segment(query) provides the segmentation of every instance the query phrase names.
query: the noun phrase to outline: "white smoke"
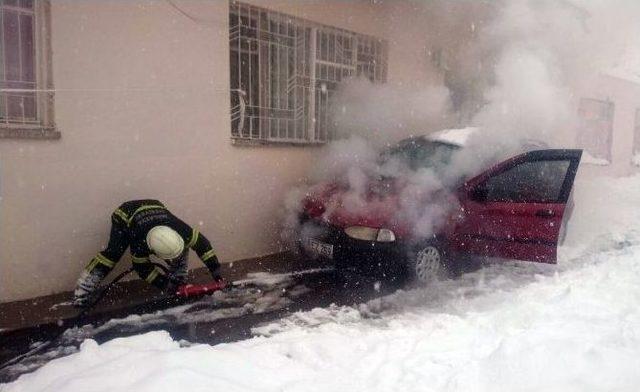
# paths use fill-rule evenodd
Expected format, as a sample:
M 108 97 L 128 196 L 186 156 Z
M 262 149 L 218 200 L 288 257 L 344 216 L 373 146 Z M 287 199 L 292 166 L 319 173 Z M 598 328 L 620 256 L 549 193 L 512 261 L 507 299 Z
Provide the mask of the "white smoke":
M 632 37 L 640 35 L 640 1 L 582 1 L 517 0 L 498 3 L 493 21 L 480 31 L 477 45 L 460 59 L 462 72 L 468 72 L 469 65 L 477 62 L 493 64 L 479 77 L 491 81 L 484 86 L 480 110 L 473 116 L 472 123 L 485 129 L 484 140 L 488 137 L 503 144 L 525 139 L 543 140 L 554 146 L 573 142 L 577 121 L 577 101 L 585 86 L 589 86 L 603 73 L 611 69 L 630 48 Z M 458 75 L 471 81 L 469 75 Z
M 378 147 L 377 143 L 370 141 L 358 136 L 353 136 L 346 139 L 331 142 L 316 168 L 310 175 L 313 185 L 306 187 L 297 187 L 289 193 L 286 204 L 287 214 L 285 240 L 295 239 L 295 233 L 309 234 L 309 230 L 315 230 L 312 225 L 299 227 L 297 217 L 302 212 L 303 198 L 320 193 L 330 184 L 339 186 L 340 191 L 325 203 L 323 217 L 328 221 L 336 210 L 346 211 L 350 214 L 365 216 L 374 216 L 383 214 L 387 211 L 394 211 L 393 216 L 389 217 L 390 222 L 402 222 L 409 227 L 414 237 L 427 238 L 434 234 L 446 219 L 451 208 L 456 206 L 455 200 L 442 182 L 442 178 L 429 168 L 412 169 L 406 162 L 398 157 L 382 154 L 386 147 Z
M 396 219 L 409 222 L 416 237 L 424 238 L 438 232 L 456 205 L 447 189 L 461 178 L 479 172 L 496 158 L 511 154 L 530 141 L 541 141 L 552 147 L 573 147 L 577 122 L 577 102 L 585 85 L 590 85 L 603 72 L 619 64 L 619 59 L 630 51 L 640 52 L 637 39 L 640 35 L 640 1 L 578 1 L 514 0 L 486 4 L 492 10 L 488 23 L 475 23 L 472 14 L 473 41 L 452 56 L 447 85 L 457 90 L 451 92 L 468 100 L 452 108 L 449 90 L 443 85 L 424 84 L 402 85 L 378 85 L 358 79 L 342 86 L 335 104 L 333 117 L 341 139 L 328 144 L 324 157 L 310 176 L 313 183 L 334 182 L 342 184 L 347 188 L 340 206 L 354 212 L 363 212 L 375 207 L 367 196 L 372 177 L 401 177 L 406 184 L 400 192 Z M 450 124 L 453 118 L 470 120 L 458 126 L 477 125 L 481 130 L 454 159 L 444 174 L 426 169 L 414 171 L 397 162 L 380 162 L 379 155 L 381 149 L 404 137 L 426 133 Z M 426 7 L 449 12 L 444 20 L 458 27 L 457 11 L 462 19 L 470 16 L 463 3 L 451 6 L 443 2 L 438 5 L 424 3 Z M 300 200 L 314 189 L 297 189 L 298 203 L 290 203 L 289 214 L 297 216 L 300 211 Z
M 359 78 L 348 81 L 342 85 L 333 105 L 333 117 L 338 139 L 353 136 L 358 136 L 368 139 L 374 144 L 379 146 L 384 143 L 395 142 L 404 137 L 416 134 L 424 134 L 448 124 L 451 120 L 449 91 L 444 85 L 436 85 L 419 87 L 394 84 L 375 84 L 366 79 Z

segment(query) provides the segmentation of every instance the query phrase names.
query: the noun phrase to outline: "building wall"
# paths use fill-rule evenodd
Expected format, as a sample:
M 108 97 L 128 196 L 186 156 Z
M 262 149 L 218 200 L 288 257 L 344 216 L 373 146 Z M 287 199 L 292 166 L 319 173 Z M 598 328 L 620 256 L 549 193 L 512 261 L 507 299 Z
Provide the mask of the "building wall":
M 55 122 L 63 137 L 58 141 L 0 139 L 0 303 L 71 289 L 80 270 L 107 241 L 110 212 L 124 199 L 157 198 L 186 221 L 196 226 L 212 240 L 223 263 L 280 250 L 278 239 L 282 199 L 291 186 L 303 181 L 308 168 L 320 154 L 322 148 L 283 146 L 239 147 L 230 143 L 228 3 L 224 1 L 173 0 L 188 18 L 167 1 L 94 1 L 55 0 L 51 2 L 53 82 L 55 86 Z M 385 8 L 368 1 L 254 1 L 250 2 L 311 20 L 389 39 L 400 33 L 385 25 Z M 426 39 L 422 36 L 399 45 L 390 45 L 389 83 L 406 83 L 417 79 L 436 84 L 440 79 L 424 58 Z
M 635 120 L 636 110 L 640 109 L 640 84 L 628 79 L 602 74 L 589 83 L 581 86 L 575 97 L 595 99 L 614 103 L 611 149 L 611 163 L 603 165 L 582 162 L 580 170 L 582 176 L 628 176 L 639 172 L 640 168 L 632 164 L 635 127 Z M 580 133 L 580 128 L 575 131 Z

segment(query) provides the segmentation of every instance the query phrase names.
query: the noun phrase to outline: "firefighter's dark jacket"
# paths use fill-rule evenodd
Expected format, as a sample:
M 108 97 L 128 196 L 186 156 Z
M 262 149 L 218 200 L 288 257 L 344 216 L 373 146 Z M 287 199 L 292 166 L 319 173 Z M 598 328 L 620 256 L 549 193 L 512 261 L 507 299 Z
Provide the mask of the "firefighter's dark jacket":
M 111 217 L 112 222 L 110 238 L 106 249 L 98 253 L 86 267 L 87 271 L 91 272 L 97 269 L 106 276 L 120 259 L 129 246 L 134 268 L 140 277 L 153 285 L 162 289 L 166 286 L 167 280 L 161 270 L 153 265 L 149 259 L 151 252 L 146 242 L 146 236 L 150 229 L 159 225 L 164 225 L 173 229 L 183 238 L 186 249 L 190 248 L 194 250 L 209 270 L 213 272 L 217 270 L 219 265 L 216 255 L 208 239 L 203 235 L 172 214 L 162 203 L 156 200 L 136 200 L 123 203 L 114 211 Z

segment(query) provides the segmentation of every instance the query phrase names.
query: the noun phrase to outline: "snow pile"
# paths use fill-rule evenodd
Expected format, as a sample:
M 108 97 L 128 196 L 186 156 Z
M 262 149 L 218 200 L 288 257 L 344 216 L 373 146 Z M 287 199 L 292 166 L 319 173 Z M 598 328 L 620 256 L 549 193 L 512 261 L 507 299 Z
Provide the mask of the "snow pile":
M 628 178 L 617 178 L 597 177 L 588 179 L 582 178 L 579 170 L 573 193 L 575 204 L 574 212 L 568 226 L 567 235 L 564 246 L 559 248 L 559 267 L 570 264 L 573 259 L 579 261 L 581 256 L 613 248 L 620 248 L 636 242 L 640 239 L 640 187 L 640 175 Z
M 606 74 L 640 84 L 640 49 L 635 45 L 629 45 L 626 52 L 615 66 L 607 72 L 604 73 Z
M 399 292 L 356 307 L 333 307 L 296 314 L 278 323 L 255 329 L 266 336 L 230 344 L 182 347 L 164 332 L 154 332 L 129 338 L 117 339 L 100 346 L 88 339 L 77 353 L 51 362 L 34 373 L 0 387 L 0 391 L 159 391 L 180 390 L 201 391 L 219 389 L 227 391 L 316 391 L 339 390 L 363 391 L 490 390 L 637 390 L 640 380 L 640 243 L 639 229 L 640 177 L 614 180 L 598 179 L 577 183 L 576 206 L 567 241 L 558 266 L 512 262 L 494 263 L 458 279 L 438 282 L 427 288 Z
M 91 339 L 83 344 L 80 353 L 51 362 L 33 375 L 27 375 L 2 390 L 119 391 L 207 390 L 223 388 L 230 391 L 327 390 L 381 391 L 386 390 L 518 390 L 526 389 L 587 390 L 633 390 L 640 380 L 640 313 L 637 308 L 640 292 L 637 282 L 640 277 L 640 248 L 613 253 L 560 277 L 551 276 L 539 277 L 537 282 L 516 290 L 483 294 L 468 301 L 462 297 L 442 311 L 417 308 L 385 316 L 385 323 L 335 322 L 322 324 L 313 329 L 297 327 L 271 337 L 212 347 L 203 345 L 181 348 L 165 332 L 156 332 L 125 339 L 117 339 L 98 347 Z
M 592 155 L 589 151 L 585 150 L 583 150 L 583 154 L 581 159 L 581 163 L 584 164 L 588 164 L 600 166 L 605 166 L 610 164 L 612 163 L 608 160 L 603 158 L 597 158 Z
M 465 146 L 470 138 L 475 134 L 480 132 L 478 128 L 474 127 L 465 127 L 467 128 L 453 129 L 447 129 L 436 132 L 429 135 L 429 140 L 437 141 L 451 144 L 456 145 L 461 147 Z

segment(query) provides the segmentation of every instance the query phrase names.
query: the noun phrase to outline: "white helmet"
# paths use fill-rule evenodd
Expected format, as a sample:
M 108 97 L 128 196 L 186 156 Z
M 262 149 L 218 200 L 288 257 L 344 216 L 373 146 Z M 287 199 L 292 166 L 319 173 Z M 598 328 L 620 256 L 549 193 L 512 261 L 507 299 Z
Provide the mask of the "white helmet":
M 147 244 L 152 251 L 160 258 L 166 260 L 174 259 L 182 253 L 184 249 L 184 240 L 176 231 L 167 226 L 162 225 L 153 227 L 147 234 L 146 239 Z

